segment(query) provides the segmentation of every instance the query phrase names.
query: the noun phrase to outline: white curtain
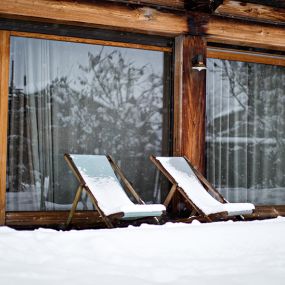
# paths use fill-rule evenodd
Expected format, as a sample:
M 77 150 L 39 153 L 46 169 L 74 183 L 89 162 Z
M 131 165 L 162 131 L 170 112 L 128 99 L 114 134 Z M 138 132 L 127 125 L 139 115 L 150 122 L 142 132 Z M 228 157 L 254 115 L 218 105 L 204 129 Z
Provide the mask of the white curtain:
M 69 209 L 78 184 L 63 158 L 64 153 L 93 154 L 112 154 L 119 163 L 128 177 L 146 200 L 151 201 L 159 196 L 159 190 L 157 174 L 147 158 L 151 154 L 161 155 L 163 149 L 168 155 L 168 136 L 168 123 L 169 105 L 164 97 L 163 78 L 163 68 L 164 56 L 163 52 L 148 51 L 37 39 L 12 37 L 11 42 L 11 61 L 9 107 L 8 159 L 7 176 L 7 211 Z
M 207 175 L 210 181 L 223 192 L 228 199 L 233 202 L 243 202 L 248 201 L 258 204 L 285 204 L 285 198 L 285 145 L 285 68 L 276 66 L 214 59 L 208 59 L 207 82 L 207 115 L 206 136 L 207 148 Z
M 53 134 L 53 117 L 55 105 L 52 102 L 52 95 L 48 84 L 54 76 L 54 70 L 50 69 L 51 55 L 52 51 L 47 40 L 40 43 L 40 48 L 35 45 L 35 42 L 22 39 L 14 39 L 12 46 L 12 63 L 10 86 L 9 130 L 8 181 L 9 195 L 15 196 L 10 201 L 9 210 L 44 210 L 46 197 L 48 193 L 52 194 L 49 188 L 53 189 L 54 175 L 54 161 L 53 157 L 56 152 L 54 148 L 57 144 L 55 140 L 58 138 Z

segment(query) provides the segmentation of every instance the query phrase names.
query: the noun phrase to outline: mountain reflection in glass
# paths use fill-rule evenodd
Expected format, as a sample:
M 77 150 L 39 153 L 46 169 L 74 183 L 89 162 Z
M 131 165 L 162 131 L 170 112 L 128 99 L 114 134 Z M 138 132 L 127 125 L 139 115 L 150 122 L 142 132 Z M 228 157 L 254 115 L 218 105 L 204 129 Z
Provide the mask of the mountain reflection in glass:
M 207 135 L 206 139 L 207 145 L 207 177 L 216 187 L 220 188 L 224 195 L 232 202 L 252 202 L 256 204 L 285 204 L 285 71 L 285 67 L 261 64 L 213 59 L 208 59 L 207 82 L 207 118 L 206 129 Z
M 159 181 L 156 171 L 148 161 L 148 156 L 153 153 L 159 155 L 168 154 L 168 144 L 169 128 L 168 124 L 169 110 L 168 104 L 164 98 L 164 60 L 165 54 L 161 52 L 47 40 L 16 37 L 11 37 L 11 46 L 9 104 L 8 159 L 7 164 L 7 211 L 31 210 L 60 210 L 69 209 L 78 184 L 63 159 L 64 153 L 92 154 L 111 154 L 146 201 L 159 201 Z M 89 203 L 82 203 L 84 210 Z

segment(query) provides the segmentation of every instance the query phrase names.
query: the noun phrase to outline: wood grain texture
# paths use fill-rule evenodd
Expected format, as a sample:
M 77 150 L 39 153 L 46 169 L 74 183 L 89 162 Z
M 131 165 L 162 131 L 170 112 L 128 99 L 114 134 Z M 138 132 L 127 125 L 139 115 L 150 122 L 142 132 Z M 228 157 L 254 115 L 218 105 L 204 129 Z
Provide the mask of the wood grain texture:
M 10 40 L 9 32 L 5 31 L 0 31 L 0 226 L 5 224 L 6 190 L 6 167 L 7 145 L 7 135 L 8 113 L 8 92 L 9 70 L 9 38 Z
M 32 228 L 42 226 L 58 228 L 63 228 L 69 213 L 69 211 L 53 211 L 51 212 L 6 212 L 6 225 L 9 226 L 19 228 Z M 98 212 L 94 211 L 77 211 L 74 215 L 71 225 L 71 227 L 82 228 L 94 228 L 95 226 L 100 227 L 104 227 L 104 222 L 96 224 L 98 220 L 99 216 Z M 245 220 L 274 218 L 278 216 L 285 216 L 285 205 L 268 206 L 264 206 L 257 206 L 253 215 L 247 216 Z
M 65 224 L 69 214 L 69 211 L 56 211 L 38 212 L 40 211 L 23 212 L 6 212 L 6 225 L 11 226 L 23 226 L 21 227 L 30 226 L 49 226 L 60 227 L 65 228 Z M 94 226 L 100 217 L 98 211 L 78 211 L 75 212 L 72 220 L 71 225 L 81 225 L 90 226 L 94 227 Z M 104 222 L 102 218 L 101 226 L 104 226 Z
M 238 1 L 228 0 L 224 0 L 222 5 L 221 5 L 216 9 L 215 14 L 243 19 L 250 19 L 256 21 L 266 22 L 285 25 L 285 9 L 281 8 L 272 7 L 264 5 L 260 5 L 251 3 L 246 3 Z
M 191 162 L 200 172 L 204 172 L 204 159 L 205 137 L 205 95 L 206 90 L 205 87 L 206 81 L 205 71 L 200 71 L 192 70 L 192 58 L 198 54 L 202 54 L 205 59 L 206 51 L 206 43 L 202 37 L 194 36 L 180 36 L 176 38 L 175 53 L 174 90 L 174 155 L 179 156 L 185 156 L 189 158 Z
M 163 8 L 176 9 L 183 10 L 185 7 L 185 2 L 187 2 L 187 0 L 108 0 L 114 2 L 119 2 L 131 4 L 143 5 L 147 5 L 155 7 Z
M 130 48 L 139 49 L 149 50 L 156 51 L 169 52 L 173 51 L 171 47 L 164 47 L 148 45 L 132 43 L 116 42 L 103 40 L 91 39 L 73 37 L 65 36 L 51 35 L 34 33 L 11 31 L 11 36 L 25 37 L 41 39 L 45 39 L 52 40 L 69 42 L 82 43 L 98 45 L 104 45 L 118 47 Z
M 214 11 L 223 1 L 224 0 L 140 0 L 142 1 L 134 0 L 108 0 L 114 2 L 119 2 L 131 4 L 142 5 L 147 5 L 153 7 L 170 9 L 175 10 L 197 11 L 210 12 Z
M 180 36 L 175 38 L 175 50 L 174 73 L 174 100 L 173 105 L 174 103 L 173 112 L 173 156 L 182 156 L 182 109 L 183 87 L 183 50 L 184 36 Z
M 197 54 L 201 54 L 205 59 L 206 53 L 206 43 L 202 37 L 192 37 L 186 36 L 183 41 L 183 64 L 182 79 L 183 83 L 182 106 L 182 155 L 188 157 L 192 164 L 202 173 L 204 172 L 204 162 L 205 140 L 205 118 L 206 96 L 206 75 L 205 71 L 192 70 L 192 60 Z
M 127 6 L 114 3 L 100 2 L 74 1 L 36 0 L 32 1 L 28 0 L 1 0 L 0 7 L 0 14 L 7 16 L 38 19 L 53 21 L 93 25 L 94 26 L 119 28 L 125 30 L 139 32 L 145 32 L 153 34 L 176 35 L 182 33 L 186 33 L 188 29 L 187 24 L 186 17 L 172 13 L 159 11 L 148 7 L 144 7 L 132 8 Z
M 216 16 L 211 16 L 209 20 L 206 31 L 207 37 L 208 42 L 217 42 L 236 45 L 257 47 L 264 48 L 279 50 L 285 51 L 285 28 L 271 25 L 267 25 L 263 24 L 246 22 L 238 20 L 229 19 L 223 18 Z
M 0 17 L 35 20 L 44 22 L 69 24 L 81 26 L 96 27 L 114 29 L 131 32 L 136 32 L 148 34 L 176 36 L 187 34 L 197 34 L 197 31 L 206 35 L 209 41 L 216 42 L 257 47 L 280 50 L 285 50 L 285 31 L 284 26 L 272 25 L 232 19 L 200 13 L 200 18 L 204 20 L 200 22 L 198 16 L 192 12 L 182 13 L 178 11 L 162 11 L 147 7 L 135 7 L 109 2 L 94 2 L 63 0 L 64 1 L 46 0 L 1 0 L 0 5 Z
M 241 0 L 241 2 L 245 2 L 245 3 L 249 2 L 261 5 L 263 5 L 279 8 L 285 8 L 285 1 L 283 0 Z
M 281 66 L 285 66 L 285 56 L 280 55 L 274 55 L 256 52 L 239 51 L 239 50 L 228 49 L 216 48 L 208 47 L 207 50 L 207 57 L 210 58 L 214 58 L 228 60 L 237 61 L 248 62 L 264 64 L 274 65 Z

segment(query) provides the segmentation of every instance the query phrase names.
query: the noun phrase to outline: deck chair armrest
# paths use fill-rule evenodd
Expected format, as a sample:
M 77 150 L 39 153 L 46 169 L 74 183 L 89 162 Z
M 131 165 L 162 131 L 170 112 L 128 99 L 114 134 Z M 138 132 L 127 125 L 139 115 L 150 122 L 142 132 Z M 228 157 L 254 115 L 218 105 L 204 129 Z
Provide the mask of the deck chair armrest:
M 113 169 L 119 176 L 125 185 L 128 191 L 129 191 L 139 204 L 145 204 L 145 203 L 134 189 L 131 184 L 127 179 L 120 168 L 119 167 L 115 162 L 111 156 L 109 155 L 107 155 L 107 159 L 108 159 Z
M 185 156 L 184 157 L 188 164 L 191 168 L 200 181 L 205 187 L 205 189 L 219 201 L 219 202 L 224 203 L 229 203 L 225 199 L 215 188 L 204 176 L 196 167 L 192 165 L 189 159 Z
M 163 201 L 163 205 L 167 208 L 175 193 L 177 189 L 177 185 L 178 186 L 176 183 L 174 183 L 171 188 L 164 202 Z

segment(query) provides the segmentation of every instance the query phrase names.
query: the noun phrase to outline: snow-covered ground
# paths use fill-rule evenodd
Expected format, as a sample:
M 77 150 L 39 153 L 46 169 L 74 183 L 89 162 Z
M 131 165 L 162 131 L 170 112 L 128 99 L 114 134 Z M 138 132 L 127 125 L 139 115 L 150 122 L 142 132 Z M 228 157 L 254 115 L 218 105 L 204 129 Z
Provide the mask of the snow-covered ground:
M 208 224 L 201 224 L 197 222 L 190 224 L 173 224 L 169 223 L 162 226 L 146 225 L 130 228 L 75 231 L 66 232 L 43 229 L 32 231 L 18 231 L 5 227 L 0 227 L 0 283 L 4 285 L 15 284 L 27 285 L 52 284 L 80 284 L 84 285 L 93 284 L 103 285 L 108 284 L 138 285 L 145 284 L 208 284 L 212 285 L 231 284 L 285 284 L 285 217 L 271 220 L 246 222 L 223 222 Z

